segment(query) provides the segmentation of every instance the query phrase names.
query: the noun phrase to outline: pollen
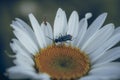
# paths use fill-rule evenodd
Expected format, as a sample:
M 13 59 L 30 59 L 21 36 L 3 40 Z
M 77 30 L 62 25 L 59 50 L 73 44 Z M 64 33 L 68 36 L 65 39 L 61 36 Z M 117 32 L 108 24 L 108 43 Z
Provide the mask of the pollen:
M 40 72 L 46 73 L 51 76 L 51 79 L 56 80 L 73 80 L 81 77 L 87 74 L 90 68 L 90 63 L 89 58 L 84 52 L 80 51 L 80 49 L 70 46 L 60 45 L 54 45 L 50 46 L 41 50 L 40 52 L 35 55 L 35 59 L 36 67 L 38 71 L 38 72 L 42 73 Z

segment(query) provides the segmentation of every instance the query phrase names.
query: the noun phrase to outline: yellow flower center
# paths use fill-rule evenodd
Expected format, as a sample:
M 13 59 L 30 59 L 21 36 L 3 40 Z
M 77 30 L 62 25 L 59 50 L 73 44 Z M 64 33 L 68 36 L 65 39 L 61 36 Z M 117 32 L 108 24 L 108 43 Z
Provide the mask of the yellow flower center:
M 40 73 L 41 72 L 46 73 L 50 75 L 51 77 L 51 79 L 56 80 L 70 80 L 82 77 L 83 76 L 88 72 L 90 67 L 89 60 L 88 56 L 84 53 L 85 52 L 80 51 L 80 49 L 69 46 L 61 45 L 53 45 L 48 47 L 44 49 L 43 49 L 37 54 L 35 55 L 35 59 L 36 67 Z

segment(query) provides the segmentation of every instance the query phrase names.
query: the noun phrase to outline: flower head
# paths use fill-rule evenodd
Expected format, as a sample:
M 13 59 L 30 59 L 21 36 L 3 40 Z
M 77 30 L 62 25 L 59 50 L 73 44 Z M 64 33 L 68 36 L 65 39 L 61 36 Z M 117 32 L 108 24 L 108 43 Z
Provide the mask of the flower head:
M 88 25 L 88 19 L 92 17 L 92 13 L 87 13 L 84 18 L 82 18 L 79 22 L 79 17 L 77 12 L 73 11 L 67 23 L 67 19 L 66 16 L 65 11 L 59 8 L 56 15 L 53 28 L 53 31 L 51 25 L 46 21 L 42 21 L 44 22 L 40 25 L 36 19 L 33 15 L 34 14 L 29 14 L 29 18 L 32 26 L 32 28 L 27 24 L 25 22 L 18 18 L 17 17 L 15 21 L 13 21 L 11 25 L 14 30 L 13 32 L 16 37 L 17 38 L 12 39 L 10 46 L 15 54 L 15 59 L 13 60 L 14 66 L 7 69 L 7 74 L 10 79 L 29 79 L 50 80 L 100 80 L 107 80 L 120 79 L 120 62 L 112 62 L 115 60 L 119 58 L 120 56 L 120 47 L 112 47 L 120 41 L 120 27 L 119 27 L 115 29 L 115 28 L 114 24 L 110 23 L 102 27 L 107 15 L 107 13 L 104 13 L 99 16 L 95 19 L 91 25 Z

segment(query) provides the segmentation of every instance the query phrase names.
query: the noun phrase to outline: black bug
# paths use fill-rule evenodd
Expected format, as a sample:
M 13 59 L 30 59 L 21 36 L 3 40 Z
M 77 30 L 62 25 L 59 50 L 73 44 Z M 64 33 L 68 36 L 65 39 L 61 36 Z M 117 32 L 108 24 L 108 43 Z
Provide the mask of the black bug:
M 60 42 L 71 41 L 72 40 L 72 36 L 69 34 L 67 35 L 58 37 L 58 38 L 53 41 L 56 43 Z

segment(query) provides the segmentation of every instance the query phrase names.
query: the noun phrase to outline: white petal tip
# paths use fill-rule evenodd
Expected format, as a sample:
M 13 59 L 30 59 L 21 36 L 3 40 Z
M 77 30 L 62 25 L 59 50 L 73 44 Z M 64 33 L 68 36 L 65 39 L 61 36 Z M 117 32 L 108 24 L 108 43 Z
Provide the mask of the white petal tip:
M 34 17 L 32 13 L 31 12 L 28 16 L 30 17 Z
M 79 17 L 78 13 L 76 12 L 78 11 L 73 11 L 71 15 L 71 16 L 75 17 Z
M 72 14 L 77 14 L 78 15 L 77 11 L 73 11 Z
M 112 23 L 109 24 L 114 27 L 115 25 Z
M 113 23 L 110 23 L 105 26 L 106 28 L 106 26 L 109 27 L 114 28 L 115 27 Z
M 105 12 L 100 15 L 103 16 L 106 18 L 107 16 L 107 12 Z
M 108 13 L 106 12 L 102 13 L 107 16 Z
M 92 17 L 92 13 L 86 13 L 85 17 L 87 18 L 85 19 L 88 19 Z
M 12 20 L 12 23 L 16 21 L 14 20 Z
M 10 24 L 10 27 L 14 28 L 13 27 L 14 23 Z
M 58 8 L 57 14 L 62 12 L 63 10 L 60 8 Z
M 62 9 L 60 8 L 58 8 L 58 11 L 62 11 Z
M 20 20 L 20 18 L 15 18 L 15 20 Z

